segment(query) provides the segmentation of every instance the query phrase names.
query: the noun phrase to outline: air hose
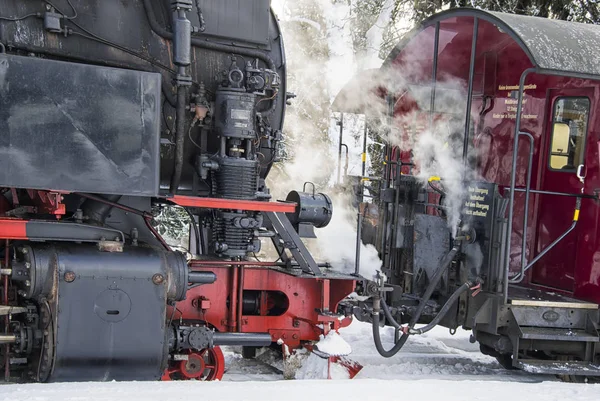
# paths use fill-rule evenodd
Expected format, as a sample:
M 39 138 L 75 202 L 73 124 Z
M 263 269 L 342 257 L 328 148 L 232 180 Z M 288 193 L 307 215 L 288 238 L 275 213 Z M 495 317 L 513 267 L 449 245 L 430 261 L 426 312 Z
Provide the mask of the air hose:
M 446 302 L 441 309 L 436 315 L 432 321 L 425 326 L 417 329 L 411 328 L 409 330 L 409 334 L 422 334 L 427 332 L 434 328 L 448 312 L 462 294 L 470 289 L 473 285 L 471 282 L 467 281 L 456 290 Z
M 396 329 L 400 329 L 401 326 L 394 320 L 387 306 L 380 295 L 373 300 L 373 305 L 372 326 L 374 342 L 377 350 L 380 355 L 387 358 L 394 356 L 404 345 L 409 337 L 409 333 L 404 333 L 398 340 L 390 350 L 385 350 L 381 341 L 380 330 L 380 312 L 382 304 L 386 317 Z M 412 317 L 408 327 L 409 331 L 414 328 L 439 282 L 455 257 L 459 249 L 460 243 L 457 242 L 451 250 L 443 257 L 430 282 L 420 302 L 415 314 Z

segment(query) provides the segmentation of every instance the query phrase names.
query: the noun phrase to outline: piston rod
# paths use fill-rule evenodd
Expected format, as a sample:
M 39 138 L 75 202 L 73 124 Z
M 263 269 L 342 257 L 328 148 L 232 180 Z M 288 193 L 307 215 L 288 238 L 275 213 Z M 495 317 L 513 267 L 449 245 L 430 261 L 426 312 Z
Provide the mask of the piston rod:
M 268 346 L 273 342 L 270 334 L 266 333 L 247 333 L 225 332 L 215 332 L 213 339 L 214 345 L 224 346 L 231 345 L 256 346 Z
M 17 339 L 16 335 L 12 334 L 0 334 L 0 344 L 11 344 L 16 342 L 17 340 Z

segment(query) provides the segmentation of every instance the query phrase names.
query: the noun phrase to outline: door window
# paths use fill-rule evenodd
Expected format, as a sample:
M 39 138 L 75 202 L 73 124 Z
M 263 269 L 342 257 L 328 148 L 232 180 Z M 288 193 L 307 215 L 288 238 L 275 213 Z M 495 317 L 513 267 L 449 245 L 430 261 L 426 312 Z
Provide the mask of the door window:
M 556 100 L 553 111 L 553 116 L 552 135 L 549 162 L 549 169 L 567 172 L 575 172 L 578 166 L 584 163 L 584 151 L 590 103 L 589 98 L 575 97 L 561 97 Z

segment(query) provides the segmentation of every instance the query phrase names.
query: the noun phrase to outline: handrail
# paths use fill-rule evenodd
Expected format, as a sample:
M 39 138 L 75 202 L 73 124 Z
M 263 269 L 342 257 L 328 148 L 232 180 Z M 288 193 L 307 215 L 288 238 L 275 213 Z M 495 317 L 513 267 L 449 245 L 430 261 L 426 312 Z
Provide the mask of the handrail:
M 534 151 L 534 139 L 532 135 L 526 132 L 519 132 L 517 135 L 517 141 L 519 136 L 526 136 L 529 140 L 529 155 L 525 193 L 525 199 L 523 223 L 521 255 L 521 272 L 515 277 L 519 277 L 516 281 L 515 278 L 507 280 L 510 283 L 518 283 L 522 281 L 524 276 L 526 259 L 527 240 L 528 222 L 529 201 L 531 189 L 531 175 Z
M 509 280 L 510 283 L 514 283 L 521 282 L 524 277 L 524 273 L 530 268 L 545 255 L 556 245 L 562 240 L 571 232 L 573 231 L 577 224 L 579 217 L 581 206 L 581 199 L 579 196 L 576 200 L 576 204 L 574 212 L 573 220 L 571 226 L 561 235 L 541 252 L 528 264 L 522 268 L 520 273 L 514 277 L 519 277 L 518 281 L 512 281 L 516 279 Z
M 537 190 L 531 189 L 529 192 L 536 194 L 562 196 L 579 198 L 586 199 L 600 200 L 598 195 L 582 194 L 565 193 L 553 191 Z M 524 192 L 527 190 L 524 188 L 515 188 L 515 192 Z
M 503 299 L 506 304 L 508 297 L 508 275 L 510 268 L 511 235 L 512 233 L 512 222 L 514 211 L 514 199 L 516 183 L 517 158 L 518 152 L 518 145 L 523 102 L 523 95 L 526 76 L 537 70 L 534 68 L 530 68 L 523 71 L 520 78 L 519 85 L 517 108 L 517 113 L 515 123 L 515 132 L 513 145 L 512 166 L 510 188 L 509 207 L 508 214 L 506 246 L 506 253 L 504 275 L 503 283 L 504 289 Z

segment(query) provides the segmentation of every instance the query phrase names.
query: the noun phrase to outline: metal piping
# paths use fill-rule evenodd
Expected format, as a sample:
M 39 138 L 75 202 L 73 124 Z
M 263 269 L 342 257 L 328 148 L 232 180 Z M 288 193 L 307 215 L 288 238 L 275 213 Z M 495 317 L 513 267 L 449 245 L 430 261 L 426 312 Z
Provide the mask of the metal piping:
M 455 304 L 458 299 L 462 294 L 470 289 L 474 285 L 470 282 L 466 282 L 456 290 L 446 302 L 441 309 L 432 320 L 431 322 L 424 326 L 417 329 L 409 329 L 409 334 L 422 334 L 427 332 L 434 328 L 449 311 L 451 307 Z
M 552 195 L 570 197 L 580 198 L 585 199 L 589 199 L 598 200 L 598 196 L 586 194 L 575 194 L 558 192 L 554 191 L 534 190 L 533 189 L 529 191 L 530 193 L 546 195 Z M 526 188 L 515 188 L 515 192 L 526 192 Z
M 412 329 L 418 321 L 434 291 L 442 277 L 444 272 L 448 269 L 458 251 L 460 246 L 458 241 L 455 245 L 442 259 L 429 284 L 421 300 L 415 313 L 411 318 L 408 328 Z M 380 320 L 380 308 L 382 299 L 378 297 L 373 300 L 373 307 L 372 326 L 373 336 L 376 348 L 380 355 L 387 358 L 394 356 L 403 347 L 409 336 L 409 333 L 404 333 L 395 343 L 392 349 L 385 350 L 381 341 L 379 324 Z
M 84 202 L 81 207 L 84 215 L 88 217 L 89 221 L 98 224 L 103 225 L 106 219 L 110 213 L 114 206 L 113 205 L 118 203 L 122 196 L 120 195 L 109 195 L 105 198 L 108 202 L 103 201 L 99 199 L 89 199 Z M 97 198 L 103 198 L 102 196 Z
M 169 192 L 174 195 L 176 194 L 180 183 L 183 167 L 185 135 L 186 102 L 187 96 L 187 88 L 184 86 L 178 86 L 177 91 L 176 118 L 175 144 L 174 168 L 170 182 Z
M 432 129 L 433 123 L 433 116 L 435 108 L 436 85 L 437 81 L 437 68 L 438 62 L 439 40 L 440 22 L 438 21 L 435 26 L 435 35 L 434 46 L 433 59 L 432 82 L 431 93 L 430 106 L 429 121 L 430 129 Z
M 525 272 L 530 268 L 545 255 L 556 245 L 566 237 L 569 233 L 573 231 L 576 226 L 578 221 L 581 204 L 581 198 L 577 198 L 574 212 L 574 216 L 573 221 L 570 227 L 554 241 L 549 245 L 541 252 L 526 266 L 522 267 L 521 273 L 516 277 L 520 277 L 518 281 L 510 281 L 513 282 L 518 282 L 522 281 Z
M 276 70 L 275 64 L 269 56 L 260 51 L 227 45 L 208 42 L 199 38 L 191 38 L 191 45 L 195 47 L 206 49 L 224 53 L 232 53 L 259 59 L 268 64 L 269 69 Z M 153 32 L 162 38 L 172 40 L 173 34 L 159 24 L 156 19 L 150 0 L 143 0 L 143 4 L 146 12 L 148 22 Z
M 343 122 L 344 114 L 342 111 L 340 114 L 339 128 L 340 126 L 339 132 L 339 136 L 338 157 L 338 161 L 337 180 L 338 184 L 342 183 L 341 182 L 341 164 L 343 140 Z
M 523 98 L 523 94 L 525 83 L 525 78 L 531 73 L 536 71 L 536 68 L 530 68 L 523 71 L 520 78 L 519 87 L 516 119 L 515 124 L 515 131 L 513 145 L 513 153 L 511 177 L 510 192 L 508 210 L 508 220 L 507 229 L 505 267 L 503 284 L 504 288 L 503 300 L 506 305 L 508 297 L 508 276 L 510 268 L 510 257 L 511 245 L 510 241 L 512 232 L 512 223 L 514 211 L 514 200 L 516 181 L 518 146 L 520 127 L 520 123 L 522 111 Z
M 214 345 L 222 346 L 231 345 L 256 346 L 269 346 L 273 342 L 270 333 L 241 333 L 219 332 L 215 332 L 213 335 L 213 341 Z
M 468 144 L 469 140 L 469 136 L 471 121 L 471 112 L 473 92 L 473 85 L 475 62 L 476 51 L 478 30 L 478 25 L 479 21 L 477 17 L 474 17 L 474 21 L 472 43 L 470 59 L 470 65 L 468 87 L 468 93 L 466 109 L 466 113 L 465 130 L 463 146 L 463 161 L 465 165 L 467 164 Z
M 10 343 L 6 343 L 5 350 L 5 355 L 4 359 L 5 369 L 4 371 L 5 381 L 8 382 L 10 378 Z M 9 278 L 6 274 L 3 278 L 3 304 L 8 306 L 8 293 Z M 10 263 L 10 243 L 7 238 L 5 242 L 4 268 L 8 270 Z M 10 316 L 6 314 L 5 319 L 5 332 L 8 332 L 10 321 Z
M 527 239 L 528 223 L 529 204 L 531 180 L 531 175 L 534 150 L 534 139 L 531 134 L 524 132 L 519 132 L 517 136 L 527 136 L 529 140 L 530 144 L 528 164 L 525 192 L 525 199 L 523 225 L 521 255 L 521 271 L 517 279 L 512 279 L 508 281 L 512 283 L 517 283 L 523 280 L 525 268 L 526 260 Z

